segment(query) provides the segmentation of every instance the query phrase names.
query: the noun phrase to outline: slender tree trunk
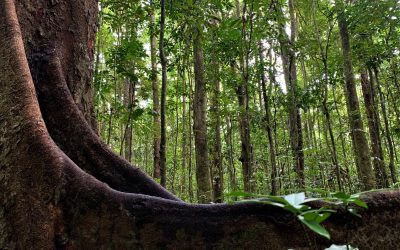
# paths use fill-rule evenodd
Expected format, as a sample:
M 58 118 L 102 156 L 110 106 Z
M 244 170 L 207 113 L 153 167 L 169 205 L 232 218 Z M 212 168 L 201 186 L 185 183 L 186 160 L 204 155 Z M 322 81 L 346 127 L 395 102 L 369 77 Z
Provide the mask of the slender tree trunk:
M 247 4 L 244 0 L 243 7 L 243 12 L 241 15 L 239 0 L 236 0 L 236 17 L 241 18 L 242 20 L 241 39 L 240 43 L 239 60 L 240 74 L 241 80 L 236 88 L 236 94 L 238 99 L 239 109 L 239 125 L 241 144 L 241 155 L 240 160 L 242 164 L 242 171 L 244 187 L 244 191 L 250 192 L 254 191 L 254 184 L 252 179 L 253 173 L 253 152 L 250 133 L 249 101 L 248 84 L 249 84 L 248 63 L 248 56 L 249 50 L 246 45 L 252 41 L 248 41 L 248 33 L 246 29 L 247 25 L 246 19 L 251 16 L 245 17 L 247 13 Z
M 160 115 L 159 90 L 157 72 L 157 49 L 156 32 L 155 30 L 156 26 L 154 10 L 155 11 L 153 0 L 151 0 L 150 21 L 150 43 L 151 65 L 151 78 L 152 82 L 153 104 L 153 164 L 153 178 L 161 178 L 160 165 L 160 130 L 161 126 L 160 121 Z
M 161 186 L 166 187 L 166 128 L 166 101 L 167 79 L 167 60 L 165 55 L 164 46 L 164 40 L 165 18 L 165 0 L 160 0 L 161 6 L 160 30 L 159 50 L 160 58 L 162 69 L 162 75 L 161 110 L 161 121 L 160 125 L 161 129 L 160 148 L 160 175 L 161 179 L 160 182 Z
M 187 181 L 186 183 L 187 175 L 187 162 L 188 154 L 187 135 L 188 137 L 187 128 L 186 102 L 187 92 L 187 83 L 185 73 L 186 75 L 185 67 L 183 68 L 185 69 L 180 72 L 182 80 L 183 85 L 182 104 L 182 161 L 181 159 L 182 165 L 182 173 L 181 190 L 181 194 L 186 195 Z
M 259 59 L 261 67 L 260 73 L 261 77 L 262 93 L 264 104 L 264 110 L 265 114 L 264 118 L 265 122 L 265 131 L 266 129 L 269 144 L 269 148 L 271 168 L 271 194 L 274 195 L 278 194 L 277 176 L 276 155 L 274 142 L 273 137 L 271 118 L 270 101 L 270 97 L 267 93 L 266 81 L 265 77 L 264 66 L 264 61 L 262 44 L 263 43 L 259 42 Z M 274 82 L 270 78 L 271 86 Z
M 286 84 L 288 88 L 289 110 L 290 140 L 291 148 L 293 153 L 295 165 L 294 169 L 297 174 L 297 185 L 301 188 L 305 186 L 304 171 L 304 161 L 303 144 L 302 125 L 300 111 L 297 94 L 297 72 L 295 52 L 293 48 L 296 39 L 297 27 L 297 23 L 295 13 L 293 0 L 289 0 L 288 5 L 289 5 L 291 36 L 292 37 L 288 38 L 285 30 L 285 25 L 279 22 L 279 39 L 281 50 L 281 55 L 282 63 Z M 275 1 L 275 10 L 280 17 L 282 17 L 283 13 L 281 8 Z
M 130 162 L 132 161 L 132 121 L 131 114 L 133 110 L 134 101 L 135 95 L 135 84 L 133 84 L 127 79 L 125 83 L 124 104 L 128 113 L 128 116 L 127 123 L 125 126 L 124 132 L 122 140 L 123 141 L 125 142 L 125 147 L 124 156 L 127 161 Z
M 343 133 L 344 130 L 343 125 L 342 117 L 341 117 L 338 105 L 338 100 L 336 96 L 336 88 L 334 85 L 332 88 L 332 92 L 335 110 L 338 117 L 339 127 L 339 136 L 343 159 L 344 159 L 345 173 L 346 174 L 342 176 L 347 180 L 350 193 L 353 187 L 352 183 L 350 180 L 349 160 L 347 156 L 347 152 L 345 140 Z
M 331 114 L 327 104 L 328 98 L 329 82 L 328 59 L 328 52 L 330 41 L 332 31 L 334 26 L 330 23 L 326 44 L 324 47 L 321 40 L 321 35 L 316 19 L 316 7 L 314 1 L 312 5 L 313 8 L 312 17 L 314 29 L 316 33 L 316 37 L 319 45 L 319 53 L 322 58 L 323 65 L 324 81 L 323 95 L 322 106 L 322 110 L 325 116 L 327 127 L 328 129 L 331 148 L 332 161 L 335 169 L 334 169 L 339 190 L 343 192 L 343 188 L 341 176 L 341 170 L 337 154 L 337 149 L 334 135 L 332 127 Z
M 394 146 L 392 138 L 390 135 L 390 131 L 387 113 L 386 106 L 386 101 L 381 88 L 381 85 L 379 77 L 379 71 L 378 69 L 375 65 L 373 68 L 373 73 L 372 75 L 372 71 L 370 75 L 372 80 L 374 74 L 377 86 L 378 93 L 381 105 L 383 119 L 384 121 L 385 134 L 388 145 L 389 157 L 389 167 L 391 174 L 391 176 L 393 183 L 397 183 L 397 174 L 394 163 Z M 375 112 L 379 112 L 377 107 Z
M 347 26 L 347 18 L 343 6 L 342 0 L 338 0 L 335 2 L 339 3 L 340 11 L 338 18 L 339 29 L 343 58 L 343 66 L 346 98 L 350 130 L 356 162 L 359 180 L 363 190 L 368 190 L 375 187 L 375 183 L 370 158 L 370 151 L 368 146 L 368 142 L 366 138 L 359 105 L 353 71 L 351 55 L 351 51 L 349 34 Z
M 107 139 L 107 145 L 112 146 L 110 145 L 111 139 L 112 129 L 112 125 L 113 123 L 112 122 L 114 111 L 113 107 L 111 106 L 109 110 L 108 124 Z
M 223 200 L 223 194 L 224 188 L 223 184 L 224 180 L 224 174 L 222 160 L 221 127 L 220 97 L 220 95 L 219 64 L 218 60 L 214 51 L 214 53 L 211 64 L 211 78 L 213 83 L 212 90 L 212 97 L 210 110 L 212 129 L 213 127 L 212 135 L 213 141 L 213 145 L 211 151 L 211 158 L 213 174 L 212 176 L 213 186 L 213 198 L 214 202 L 221 203 Z
M 376 109 L 377 107 L 376 100 L 374 83 L 373 79 L 368 79 L 367 69 L 363 69 L 361 72 L 361 82 L 364 101 L 368 122 L 369 131 L 371 144 L 371 152 L 373 167 L 374 167 L 376 183 L 378 188 L 385 188 L 389 186 L 387 174 L 385 169 L 384 158 L 381 141 L 380 132 L 380 123 L 378 114 Z
M 179 78 L 176 78 L 175 93 L 175 125 L 174 132 L 175 130 L 174 139 L 174 144 L 173 165 L 172 170 L 171 187 L 171 191 L 172 193 L 176 193 L 176 188 L 175 190 L 176 184 L 176 178 L 178 167 L 178 142 L 179 134 L 181 134 L 179 126 L 180 122 L 179 121 L 179 101 L 180 97 L 179 90 Z
M 206 93 L 205 70 L 204 66 L 202 34 L 202 26 L 197 25 L 193 39 L 194 70 L 195 82 L 194 105 L 193 109 L 194 113 L 194 126 L 193 124 L 195 140 L 196 176 L 198 192 L 197 193 L 198 201 L 201 203 L 207 203 L 212 201 L 212 191 L 211 176 L 209 167 L 208 148 L 207 136 L 206 111 L 207 100 Z
M 231 184 L 229 186 L 231 191 L 237 191 L 236 173 L 236 169 L 234 159 L 233 141 L 232 138 L 232 124 L 230 118 L 226 117 L 225 119 L 227 127 L 226 130 L 226 134 L 224 135 L 225 139 L 225 143 L 227 148 L 226 159 L 228 162 L 229 184 Z
M 193 202 L 194 198 L 193 179 L 193 128 L 192 124 L 193 104 L 193 89 L 192 78 L 191 67 L 187 67 L 188 71 L 189 91 L 189 104 L 188 102 L 189 110 L 188 118 L 189 132 L 189 154 L 188 171 L 189 182 L 188 180 L 189 187 L 188 185 L 189 201 Z M 189 57 L 188 55 L 187 61 L 187 65 L 189 65 Z
M 327 94 L 328 90 L 327 79 L 325 80 L 324 93 L 324 98 L 322 104 L 323 113 L 324 113 L 329 134 L 330 143 L 331 145 L 331 149 L 332 161 L 334 165 L 334 169 L 338 186 L 339 190 L 343 191 L 341 176 L 341 171 L 338 160 L 337 153 L 337 149 L 335 139 L 333 132 L 331 119 L 330 112 L 327 105 Z M 326 77 L 328 72 L 325 72 Z

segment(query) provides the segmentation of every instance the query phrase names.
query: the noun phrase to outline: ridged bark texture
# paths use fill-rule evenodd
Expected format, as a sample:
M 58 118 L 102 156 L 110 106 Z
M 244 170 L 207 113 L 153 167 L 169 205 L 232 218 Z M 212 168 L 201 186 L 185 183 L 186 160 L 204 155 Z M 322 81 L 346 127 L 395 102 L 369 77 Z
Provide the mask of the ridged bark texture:
M 351 51 L 349 34 L 347 24 L 346 16 L 343 7 L 339 13 L 338 20 L 340 37 L 343 57 L 343 67 L 347 108 L 350 130 L 350 134 L 352 139 L 353 147 L 360 185 L 363 190 L 368 190 L 375 187 L 375 179 L 373 174 L 370 156 L 371 156 L 363 125 L 355 83 L 351 57 Z M 342 6 L 341 0 L 338 0 L 339 4 L 338 7 Z

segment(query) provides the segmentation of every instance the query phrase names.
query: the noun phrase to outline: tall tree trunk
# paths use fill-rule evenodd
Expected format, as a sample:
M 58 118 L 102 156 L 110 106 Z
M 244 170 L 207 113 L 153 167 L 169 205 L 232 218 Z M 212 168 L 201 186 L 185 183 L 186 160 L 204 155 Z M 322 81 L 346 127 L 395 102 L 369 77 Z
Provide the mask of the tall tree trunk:
M 160 112 L 159 93 L 158 95 L 159 90 L 157 72 L 157 57 L 156 53 L 157 53 L 156 29 L 155 16 L 154 12 L 155 10 L 153 0 L 151 0 L 150 21 L 150 43 L 151 65 L 151 77 L 152 83 L 153 105 L 153 151 L 153 178 L 161 178 L 160 165 L 160 130 L 161 126 L 160 121 Z
M 225 143 L 227 148 L 226 151 L 226 159 L 228 162 L 229 183 L 230 184 L 229 186 L 231 191 L 237 191 L 236 170 L 234 158 L 233 142 L 232 135 L 232 123 L 230 118 L 226 117 L 225 119 L 227 126 L 226 132 L 224 136 L 225 138 Z
M 375 79 L 376 81 L 379 98 L 381 104 L 382 114 L 384 121 L 385 134 L 388 146 L 389 156 L 389 167 L 391 174 L 391 176 L 393 183 L 397 183 L 397 173 L 395 169 L 394 160 L 394 148 L 392 138 L 390 135 L 390 132 L 388 119 L 386 107 L 386 101 L 384 96 L 382 92 L 379 76 L 379 71 L 376 65 L 373 68 L 373 72 L 374 73 L 370 72 L 371 79 L 373 79 L 373 75 L 375 75 Z M 377 107 L 375 112 L 377 112 L 378 108 L 377 110 Z
M 161 121 L 160 125 L 161 129 L 160 130 L 161 134 L 160 143 L 160 175 L 161 179 L 160 182 L 161 186 L 166 187 L 166 128 L 166 101 L 167 79 L 167 60 L 165 55 L 164 46 L 164 40 L 165 18 L 165 0 L 160 0 L 161 6 L 160 29 L 159 51 L 161 64 L 162 68 L 162 75 L 161 110 Z
M 264 62 L 262 42 L 259 42 L 259 57 L 261 68 L 260 73 L 261 77 L 262 93 L 264 104 L 264 108 L 265 116 L 264 114 L 265 126 L 265 131 L 266 129 L 269 144 L 269 148 L 271 168 L 271 194 L 276 195 L 278 191 L 277 179 L 277 175 L 276 156 L 275 147 L 273 137 L 271 118 L 270 102 L 270 98 L 269 93 L 267 95 L 266 78 L 265 80 Z M 275 82 L 270 79 L 271 85 Z M 271 53 L 269 49 L 269 53 Z
M 202 34 L 202 26 L 198 24 L 193 35 L 193 53 L 195 84 L 195 89 L 193 105 L 194 117 L 194 123 L 193 127 L 194 131 L 195 143 L 196 172 L 197 188 L 198 190 L 197 195 L 199 203 L 207 203 L 212 201 L 212 191 L 211 176 L 209 167 L 207 135 L 206 112 L 207 99 L 206 94 L 205 69 L 204 66 Z
M 335 169 L 334 170 L 339 190 L 343 192 L 343 188 L 341 176 L 341 170 L 337 154 L 337 150 L 335 138 L 333 132 L 330 111 L 327 104 L 328 100 L 329 81 L 328 60 L 328 54 L 331 36 L 334 25 L 329 22 L 329 28 L 327 36 L 327 41 L 324 47 L 321 39 L 321 35 L 316 19 L 316 5 L 314 1 L 312 5 L 313 10 L 312 14 L 312 18 L 314 29 L 316 33 L 316 38 L 318 42 L 319 48 L 319 53 L 322 59 L 323 65 L 324 82 L 322 106 L 322 110 L 325 116 L 327 127 L 328 129 L 331 148 L 332 161 Z
M 186 99 L 186 98 L 188 94 L 186 76 L 186 71 L 184 66 L 183 69 L 180 73 L 180 75 L 182 79 L 183 84 L 182 105 L 182 157 L 181 162 L 182 170 L 181 193 L 182 195 L 186 195 L 187 187 L 187 183 L 186 181 L 187 177 L 186 172 L 187 174 L 187 163 L 188 153 L 187 136 L 189 136 L 187 130 Z
M 124 104 L 128 113 L 128 117 L 123 134 L 122 142 L 125 142 L 124 152 L 124 156 L 127 161 L 130 162 L 132 161 L 132 114 L 134 102 L 135 94 L 135 83 L 132 84 L 130 80 L 128 78 L 125 83 L 124 100 Z M 122 149 L 122 145 L 121 143 L 121 147 Z
M 179 92 L 179 79 L 177 76 L 176 80 L 175 89 L 175 125 L 174 129 L 175 133 L 174 132 L 173 159 L 173 165 L 171 170 L 172 174 L 170 189 L 172 193 L 176 193 L 175 184 L 176 186 L 176 180 L 178 161 L 178 155 L 177 157 L 178 151 L 178 142 L 179 134 L 182 134 L 179 130 L 179 123 L 180 125 L 179 118 L 179 101 L 180 97 Z
M 247 7 L 246 0 L 243 4 L 243 12 L 241 15 L 239 0 L 236 0 L 236 17 L 241 18 L 242 20 L 241 38 L 239 47 L 239 63 L 241 80 L 236 88 L 236 94 L 238 99 L 239 109 L 239 125 L 241 144 L 241 155 L 240 160 L 242 164 L 242 171 L 244 187 L 244 191 L 250 192 L 254 191 L 254 184 L 252 179 L 253 173 L 253 152 L 250 133 L 249 101 L 248 84 L 249 84 L 248 61 L 248 56 L 249 50 L 247 46 L 248 41 L 246 28 L 247 24 L 247 20 L 251 15 L 246 17 Z
M 364 101 L 368 122 L 369 131 L 371 144 L 371 152 L 373 167 L 374 167 L 376 183 L 378 188 L 385 188 L 389 186 L 387 174 L 385 169 L 384 158 L 381 141 L 380 132 L 380 124 L 379 117 L 377 111 L 378 106 L 376 103 L 376 99 L 374 83 L 373 79 L 368 79 L 367 69 L 363 69 L 361 72 L 361 82 Z
M 188 70 L 189 96 L 188 100 L 189 100 L 188 104 L 189 108 L 188 120 L 189 134 L 189 146 L 188 177 L 188 186 L 189 202 L 193 202 L 194 198 L 193 179 L 193 128 L 192 124 L 193 104 L 193 95 L 194 97 L 193 91 L 192 74 L 190 65 L 187 69 Z M 187 61 L 187 65 L 189 65 L 189 56 L 188 55 L 186 59 Z
M 359 105 L 353 71 L 351 55 L 351 51 L 349 34 L 347 26 L 347 19 L 342 0 L 337 0 L 336 2 L 339 7 L 338 23 L 343 57 L 343 67 L 345 86 L 346 99 L 347 105 L 350 130 L 356 162 L 359 180 L 363 190 L 368 190 L 375 187 L 375 180 L 372 171 L 372 167 L 370 159 L 370 151 L 368 146 L 368 142 L 366 138 Z
M 211 64 L 211 78 L 213 83 L 212 90 L 212 97 L 210 110 L 211 122 L 213 130 L 212 131 L 213 145 L 211 151 L 211 158 L 213 174 L 212 176 L 213 186 L 213 198 L 214 202 L 221 203 L 223 200 L 223 194 L 224 188 L 223 184 L 224 180 L 224 174 L 222 160 L 221 127 L 220 95 L 219 64 L 218 59 L 214 51 Z
M 348 183 L 348 188 L 351 193 L 353 189 L 353 187 L 352 183 L 350 179 L 349 160 L 347 156 L 347 152 L 345 140 L 343 133 L 344 132 L 340 132 L 339 137 L 342 150 L 342 153 L 344 161 L 345 170 L 345 174 L 344 176 Z M 344 131 L 343 127 L 343 123 L 342 119 L 338 105 L 337 106 L 338 100 L 336 94 L 336 88 L 334 85 L 332 88 L 332 92 L 335 110 L 338 117 L 339 127 L 339 131 Z
M 297 185 L 301 188 L 305 186 L 304 171 L 304 162 L 303 143 L 302 126 L 297 89 L 297 72 L 295 52 L 293 48 L 296 39 L 297 27 L 297 23 L 295 13 L 293 0 L 289 0 L 288 5 L 289 5 L 290 21 L 291 34 L 290 38 L 286 35 L 285 26 L 283 23 L 279 23 L 279 39 L 281 51 L 281 56 L 283 69 L 285 80 L 288 90 L 290 137 L 290 143 L 294 158 L 295 165 L 294 169 L 297 174 Z M 280 6 L 274 1 L 275 10 L 279 17 L 283 17 L 283 12 Z

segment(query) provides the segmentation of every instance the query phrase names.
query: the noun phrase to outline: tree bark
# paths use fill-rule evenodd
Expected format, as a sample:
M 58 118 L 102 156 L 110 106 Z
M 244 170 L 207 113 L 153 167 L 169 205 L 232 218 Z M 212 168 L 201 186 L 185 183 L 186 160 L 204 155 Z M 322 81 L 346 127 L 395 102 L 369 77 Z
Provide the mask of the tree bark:
M 0 7 L 0 115 L 0 249 L 157 249 L 161 248 L 218 249 L 246 248 L 253 249 L 263 247 L 272 249 L 316 247 L 328 246 L 333 242 L 340 244 L 348 243 L 361 248 L 374 248 L 395 249 L 400 239 L 398 232 L 400 228 L 400 194 L 396 192 L 375 193 L 365 197 L 370 209 L 361 211 L 362 219 L 353 217 L 341 210 L 325 223 L 332 236 L 332 241 L 325 240 L 306 230 L 304 234 L 302 225 L 291 215 L 277 208 L 257 203 L 245 203 L 234 205 L 192 205 L 181 202 L 147 177 L 139 170 L 111 152 L 99 139 L 75 102 L 64 76 L 63 52 L 57 44 L 65 41 L 54 36 L 54 42 L 41 47 L 33 54 L 25 53 L 22 37 L 29 41 L 29 33 L 20 32 L 18 18 L 24 26 L 28 16 L 20 13 L 18 17 L 13 0 L 2 0 Z M 74 10 L 87 9 L 91 5 L 95 9 L 97 2 L 93 1 L 61 1 L 45 7 L 51 17 L 57 19 L 63 14 L 76 15 L 74 11 L 64 11 L 68 4 L 75 3 Z M 69 32 L 65 27 L 66 22 L 64 18 L 53 29 Z M 90 26 L 90 19 L 82 18 L 79 27 Z M 37 18 L 37 25 L 48 19 Z M 35 1 L 39 6 L 50 1 Z M 28 65 L 27 58 L 31 58 L 31 70 Z M 91 173 L 86 169 L 92 166 Z M 33 8 L 30 4 L 31 10 L 43 10 Z
M 213 141 L 213 145 L 211 151 L 212 173 L 213 197 L 213 201 L 217 203 L 223 202 L 224 182 L 224 173 L 222 161 L 222 153 L 221 130 L 221 117 L 220 104 L 221 92 L 219 72 L 219 67 L 220 67 L 217 56 L 216 51 L 214 51 L 210 64 L 212 68 L 210 69 L 212 82 L 213 84 L 211 93 L 212 97 L 210 111 L 211 120 L 210 122 L 213 129 L 212 134 Z
M 371 69 L 370 72 L 370 78 L 373 79 L 373 74 L 375 77 L 379 98 L 381 104 L 382 114 L 384 122 L 384 126 L 385 136 L 386 137 L 389 154 L 389 168 L 390 170 L 393 183 L 397 183 L 397 175 L 394 162 L 394 157 L 395 151 L 394 149 L 392 137 L 391 138 L 390 132 L 388 118 L 386 107 L 386 101 L 384 96 L 382 92 L 379 76 L 379 71 L 376 65 L 373 68 L 373 73 Z M 378 109 L 376 109 L 377 113 Z
M 297 175 L 297 183 L 298 187 L 302 188 L 305 186 L 304 167 L 303 137 L 302 132 L 302 126 L 300 110 L 298 101 L 296 57 L 293 47 L 295 42 L 297 30 L 297 24 L 294 9 L 293 0 L 289 0 L 288 4 L 289 6 L 290 19 L 291 35 L 289 39 L 285 31 L 285 24 L 279 23 L 279 40 L 281 52 L 281 56 L 284 76 L 286 85 L 288 89 L 289 116 L 290 136 L 290 142 L 294 160 L 294 169 Z M 280 6 L 274 0 L 274 5 L 275 11 L 281 19 L 283 16 L 283 12 Z
M 133 141 L 132 134 L 132 113 L 134 108 L 135 94 L 135 90 L 136 84 L 131 82 L 129 79 L 126 79 L 124 93 L 124 103 L 126 110 L 128 113 L 128 117 L 127 122 L 123 131 L 123 135 L 121 145 L 121 152 L 122 154 L 123 143 L 125 143 L 124 148 L 124 158 L 129 162 L 133 161 L 132 160 L 132 139 Z
M 204 60 L 203 56 L 202 27 L 198 24 L 193 35 L 193 55 L 195 83 L 195 90 L 193 103 L 194 119 L 194 124 L 193 126 L 195 142 L 196 175 L 197 185 L 198 190 L 197 193 L 198 201 L 201 203 L 207 203 L 212 201 L 212 191 L 211 176 L 209 166 L 207 134 L 206 113 L 206 104 L 207 104 L 205 75 Z
M 158 87 L 157 70 L 157 55 L 156 57 L 157 45 L 155 27 L 155 16 L 154 12 L 155 10 L 153 1 L 151 1 L 150 20 L 150 40 L 151 62 L 151 78 L 152 82 L 153 104 L 153 128 L 154 132 L 153 145 L 153 156 L 154 154 L 153 163 L 153 178 L 161 178 L 160 165 L 160 139 L 161 141 L 160 134 L 160 104 L 158 91 L 159 85 Z
M 269 144 L 269 148 L 271 168 L 271 194 L 276 195 L 278 191 L 277 175 L 278 173 L 276 163 L 276 155 L 275 144 L 274 144 L 272 128 L 270 104 L 270 97 L 267 93 L 266 81 L 265 77 L 264 64 L 263 49 L 262 44 L 263 43 L 259 42 L 259 58 L 261 67 L 260 74 L 262 89 L 262 94 L 264 103 L 264 110 L 265 114 L 264 116 L 265 128 L 267 135 Z M 274 84 L 274 81 L 270 78 L 271 84 Z
M 352 64 L 350 41 L 346 16 L 343 5 L 342 0 L 336 0 L 337 4 L 339 7 L 340 12 L 338 16 L 338 22 L 343 58 L 343 67 L 345 86 L 346 99 L 348 112 L 348 116 L 353 147 L 360 184 L 363 190 L 368 190 L 375 187 L 375 180 L 372 172 L 372 168 L 370 158 L 370 151 L 368 146 L 368 142 L 366 138 L 359 105 Z
M 166 128 L 166 102 L 167 80 L 167 60 L 165 55 L 164 46 L 164 40 L 165 18 L 165 0 L 160 0 L 161 6 L 160 29 L 159 51 L 162 70 L 162 74 L 161 107 L 161 120 L 160 127 L 161 125 L 160 152 L 160 175 L 161 179 L 160 182 L 161 186 L 166 187 Z
M 240 160 L 242 164 L 242 171 L 244 191 L 249 192 L 253 192 L 255 187 L 253 177 L 253 150 L 251 140 L 249 106 L 249 98 L 248 87 L 249 83 L 248 60 L 249 49 L 246 43 L 250 43 L 247 37 L 248 35 L 246 29 L 248 19 L 251 15 L 250 13 L 246 18 L 247 1 L 243 1 L 242 14 L 240 8 L 241 10 L 240 0 L 235 0 L 236 13 L 236 17 L 242 19 L 241 39 L 239 43 L 239 55 L 240 80 L 235 89 L 238 100 L 239 108 L 239 125 L 241 145 L 241 153 Z M 236 72 L 235 67 L 233 63 L 234 72 Z
M 375 178 L 377 183 L 377 188 L 385 188 L 389 186 L 388 177 L 386 172 L 380 134 L 380 123 L 377 111 L 376 97 L 375 92 L 374 83 L 373 79 L 368 79 L 367 70 L 363 69 L 361 73 L 361 82 L 363 95 L 366 112 L 367 114 L 369 131 L 371 143 L 371 155 L 373 158 L 372 162 L 374 167 L 375 174 Z

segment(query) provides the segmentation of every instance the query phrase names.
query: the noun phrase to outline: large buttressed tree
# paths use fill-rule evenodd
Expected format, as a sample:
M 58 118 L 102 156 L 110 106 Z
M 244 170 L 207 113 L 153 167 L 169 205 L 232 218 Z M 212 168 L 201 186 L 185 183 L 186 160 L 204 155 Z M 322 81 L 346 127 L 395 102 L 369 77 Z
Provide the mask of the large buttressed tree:
M 235 205 L 192 205 L 183 202 L 154 182 L 137 168 L 113 153 L 96 135 L 92 109 L 90 81 L 96 25 L 97 0 L 0 0 L 0 232 L 0 249 L 104 249 L 215 248 L 219 249 L 248 248 L 278 249 L 292 247 L 311 247 L 331 244 L 302 227 L 293 216 L 275 208 L 260 204 L 246 203 Z M 351 217 L 340 211 L 325 224 L 332 234 L 332 243 L 348 243 L 361 247 L 393 247 L 399 242 L 400 216 L 399 208 L 400 198 L 396 192 L 385 192 L 365 197 L 370 209 L 361 212 L 362 219 Z

